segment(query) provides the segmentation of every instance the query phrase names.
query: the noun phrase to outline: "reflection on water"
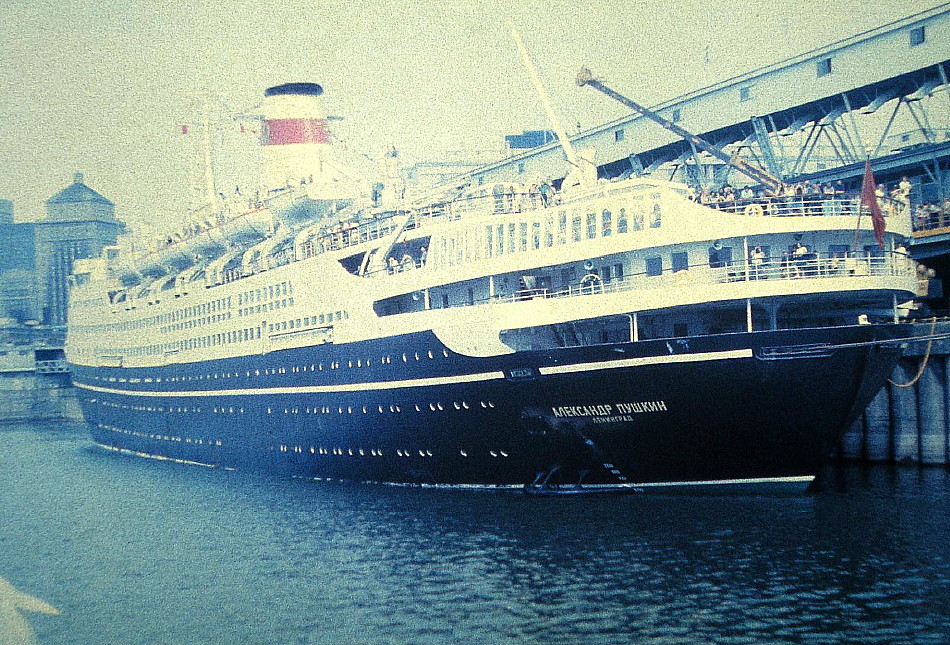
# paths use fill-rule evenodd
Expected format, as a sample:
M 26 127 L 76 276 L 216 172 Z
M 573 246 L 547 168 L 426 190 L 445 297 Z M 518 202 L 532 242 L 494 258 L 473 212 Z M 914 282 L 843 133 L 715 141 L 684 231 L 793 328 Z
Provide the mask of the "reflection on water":
M 829 474 L 819 495 L 792 498 L 655 496 L 549 499 L 516 494 L 412 489 L 274 479 L 138 459 L 98 451 L 78 429 L 7 427 L 0 432 L 0 575 L 63 609 L 59 617 L 30 617 L 43 643 L 565 643 L 720 643 L 787 642 L 943 643 L 950 640 L 950 531 L 947 500 L 950 479 L 946 470 L 849 469 Z

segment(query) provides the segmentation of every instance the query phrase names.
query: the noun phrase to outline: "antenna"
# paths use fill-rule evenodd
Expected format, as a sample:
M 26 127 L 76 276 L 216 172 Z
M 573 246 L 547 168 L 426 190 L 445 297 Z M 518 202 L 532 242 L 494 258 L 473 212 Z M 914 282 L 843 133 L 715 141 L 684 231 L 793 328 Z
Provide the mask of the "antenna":
M 554 111 L 547 93 L 542 83 L 537 70 L 527 51 L 520 34 L 513 24 L 509 21 L 508 25 L 528 71 L 537 91 L 548 119 L 554 130 L 570 164 L 576 168 L 579 166 L 577 156 L 558 117 Z

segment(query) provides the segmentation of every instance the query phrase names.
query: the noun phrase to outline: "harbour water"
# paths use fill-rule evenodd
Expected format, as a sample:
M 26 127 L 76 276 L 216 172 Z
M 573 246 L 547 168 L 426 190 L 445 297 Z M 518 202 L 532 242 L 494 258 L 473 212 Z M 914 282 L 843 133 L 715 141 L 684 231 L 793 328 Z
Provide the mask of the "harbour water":
M 950 639 L 950 474 L 945 468 L 892 467 L 844 468 L 824 473 L 821 492 L 793 497 L 632 496 L 577 498 L 536 498 L 513 493 L 423 489 L 280 479 L 129 457 L 94 448 L 80 424 L 0 425 L 0 578 L 59 609 L 60 615 L 26 614 L 39 642 L 48 644 L 269 643 L 947 643 Z

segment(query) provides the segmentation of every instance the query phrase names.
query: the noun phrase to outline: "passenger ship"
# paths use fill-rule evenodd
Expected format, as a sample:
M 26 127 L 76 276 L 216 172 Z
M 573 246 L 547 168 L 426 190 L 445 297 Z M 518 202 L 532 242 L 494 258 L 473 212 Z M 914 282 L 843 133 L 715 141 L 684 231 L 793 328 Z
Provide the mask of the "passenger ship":
M 867 247 L 854 249 L 859 199 L 845 195 L 756 200 L 729 210 L 703 206 L 684 185 L 649 179 L 588 182 L 550 196 L 509 183 L 455 189 L 433 199 L 361 205 L 332 160 L 315 84 L 293 84 L 268 90 L 278 116 L 264 114 L 277 138 L 263 141 L 288 181 L 246 212 L 194 230 L 144 257 L 129 259 L 113 248 L 104 257 L 75 263 L 66 352 L 84 414 L 97 445 L 138 455 L 232 468 L 256 468 L 300 477 L 404 484 L 525 487 L 529 490 L 621 490 L 676 485 L 810 482 L 836 441 L 884 384 L 910 332 L 898 322 L 898 304 L 915 296 L 917 273 L 899 244 L 910 235 L 908 217 L 889 216 L 881 251 L 866 217 L 858 233 Z M 783 258 L 800 242 L 811 251 Z

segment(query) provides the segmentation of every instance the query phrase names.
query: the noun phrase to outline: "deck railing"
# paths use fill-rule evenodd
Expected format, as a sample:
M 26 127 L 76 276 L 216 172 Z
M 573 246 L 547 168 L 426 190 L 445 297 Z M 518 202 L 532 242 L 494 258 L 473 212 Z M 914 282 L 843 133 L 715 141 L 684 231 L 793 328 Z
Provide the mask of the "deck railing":
M 867 255 L 846 257 L 839 254 L 810 254 L 806 259 L 768 260 L 762 263 L 740 262 L 720 267 L 697 265 L 675 271 L 667 270 L 655 275 L 643 273 L 626 275 L 622 278 L 604 279 L 592 273 L 558 291 L 545 288 L 520 290 L 510 295 L 497 296 L 480 302 L 517 302 L 539 298 L 561 298 L 657 289 L 670 289 L 745 281 L 810 280 L 836 278 L 866 278 L 870 276 L 915 276 L 915 267 L 906 254 L 894 252 L 882 256 Z

